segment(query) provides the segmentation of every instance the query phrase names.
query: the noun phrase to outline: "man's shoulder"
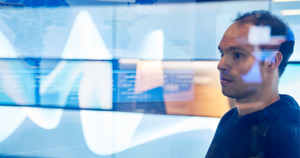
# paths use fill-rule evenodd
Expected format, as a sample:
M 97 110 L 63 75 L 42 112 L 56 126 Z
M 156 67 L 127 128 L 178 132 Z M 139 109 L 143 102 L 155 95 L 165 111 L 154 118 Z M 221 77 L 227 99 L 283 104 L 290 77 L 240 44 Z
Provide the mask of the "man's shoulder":
M 299 127 L 300 129 L 300 108 L 296 101 L 290 96 L 285 95 L 284 97 L 284 101 L 279 102 L 279 105 L 268 108 L 273 115 L 273 118 L 271 120 L 268 131 L 268 136 L 272 137 L 284 134 L 284 135 L 289 134 L 289 135 L 294 134 L 294 135 L 298 133 L 298 138 L 300 133 Z
M 264 146 L 265 154 L 270 157 L 299 157 L 300 155 L 299 149 L 300 147 L 300 109 L 297 103 L 292 97 L 288 96 L 284 96 L 284 101 L 280 102 L 280 104 L 273 108 L 277 110 L 274 117 L 270 123 L 265 137 Z
M 275 124 L 282 124 L 291 123 L 291 124 L 300 122 L 300 109 L 299 105 L 295 100 L 294 98 L 288 95 L 281 95 L 281 102 L 279 102 L 276 108 L 276 115 L 274 118 L 272 122 Z
M 284 94 L 280 94 L 280 99 L 279 103 L 282 104 L 288 105 L 293 108 L 296 109 L 300 109 L 299 104 L 297 102 L 292 96 Z

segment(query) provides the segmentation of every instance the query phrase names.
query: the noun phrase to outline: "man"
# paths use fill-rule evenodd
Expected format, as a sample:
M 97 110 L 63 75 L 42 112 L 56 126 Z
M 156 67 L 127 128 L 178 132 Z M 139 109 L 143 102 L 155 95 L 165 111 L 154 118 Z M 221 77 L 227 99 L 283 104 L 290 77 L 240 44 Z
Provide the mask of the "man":
M 212 142 L 206 155 L 207 158 L 260 158 L 264 157 L 277 158 L 300 158 L 300 110 L 299 106 L 291 96 L 278 94 L 278 82 L 280 77 L 283 73 L 289 58 L 293 52 L 294 42 L 294 37 L 290 29 L 278 18 L 267 11 L 254 11 L 243 14 L 239 14 L 232 25 L 227 29 L 219 45 L 219 49 L 221 54 L 221 59 L 217 67 L 220 72 L 220 77 L 222 88 L 222 93 L 226 96 L 236 99 L 236 107 L 233 108 L 222 117 Z M 259 35 L 268 35 L 272 38 L 265 37 Z

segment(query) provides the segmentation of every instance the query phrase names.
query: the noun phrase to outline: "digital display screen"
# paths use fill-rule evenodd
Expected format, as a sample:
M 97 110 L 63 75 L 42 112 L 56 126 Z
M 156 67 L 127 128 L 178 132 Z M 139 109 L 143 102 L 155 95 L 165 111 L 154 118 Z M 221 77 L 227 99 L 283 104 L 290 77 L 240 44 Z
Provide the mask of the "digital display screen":
M 205 156 L 214 136 L 221 117 L 232 108 L 236 106 L 236 100 L 223 95 L 218 67 L 221 54 L 218 46 L 225 32 L 238 12 L 246 12 L 256 10 L 268 10 L 287 21 L 295 37 L 294 52 L 283 75 L 279 80 L 278 93 L 291 95 L 299 104 L 300 100 L 300 52 L 300 35 L 299 6 L 300 2 L 275 0 L 243 1 L 161 0 L 0 0 L 0 158 L 95 158 L 200 158 Z M 232 73 L 232 82 L 239 81 L 239 77 L 246 83 L 261 83 L 260 64 L 254 62 L 253 66 L 240 76 L 236 76 Z M 270 29 L 255 27 L 249 30 L 252 41 L 264 41 L 262 37 L 270 37 Z M 262 35 L 260 31 L 265 29 L 267 34 Z M 238 67 L 240 72 L 246 67 Z M 225 78 L 225 83 L 231 80 Z M 244 41 L 239 38 L 235 41 Z M 252 91 L 254 87 L 247 88 Z
M 162 0 L 144 1 L 136 1 L 132 3 L 117 2 L 68 0 L 46 2 L 42 1 L 23 1 L 5 0 L 0 4 L 7 7 L 0 10 L 0 56 L 1 60 L 0 103 L 4 105 L 17 105 L 85 109 L 94 109 L 118 111 L 156 113 L 221 117 L 226 111 L 235 106 L 232 100 L 222 95 L 219 80 L 219 75 L 216 66 L 220 57 L 217 47 L 227 27 L 231 24 L 231 20 L 239 11 L 266 10 L 270 9 L 277 14 L 286 17 L 290 24 L 296 39 L 299 35 L 298 24 L 299 22 L 289 15 L 283 15 L 281 9 L 289 9 L 276 3 L 267 1 L 259 1 L 180 3 L 166 3 Z M 295 40 L 295 51 L 290 60 L 299 61 L 298 40 Z M 124 59 L 133 59 L 138 61 L 132 63 L 120 62 Z M 14 6 L 20 9 L 9 8 L 10 3 Z M 270 8 L 270 4 L 275 7 Z
M 190 116 L 175 116 L 152 114 L 118 112 L 85 110 L 69 110 L 42 108 L 22 107 L 14 107 L 0 106 L 0 126 L 1 130 L 0 135 L 0 157 L 34 158 L 55 157 L 68 158 L 66 157 L 78 158 L 82 157 L 113 158 L 113 157 L 124 158 L 141 157 L 148 158 L 152 157 L 163 158 L 167 155 L 171 155 L 171 157 L 184 157 L 191 154 L 197 157 L 204 157 L 215 132 L 220 118 L 213 118 Z M 9 122 L 2 120 L 10 120 Z
M 113 110 L 113 103 L 121 103 L 144 102 L 184 101 L 193 100 L 193 85 L 194 71 L 190 70 L 151 70 L 113 70 L 113 61 L 78 61 L 56 60 L 47 60 L 45 59 L 41 61 L 33 60 L 10 59 L 6 60 L 2 59 L 0 62 L 2 66 L 0 70 L 0 103 L 4 105 L 50 106 L 55 107 L 86 108 Z M 179 96 L 177 94 L 185 94 Z

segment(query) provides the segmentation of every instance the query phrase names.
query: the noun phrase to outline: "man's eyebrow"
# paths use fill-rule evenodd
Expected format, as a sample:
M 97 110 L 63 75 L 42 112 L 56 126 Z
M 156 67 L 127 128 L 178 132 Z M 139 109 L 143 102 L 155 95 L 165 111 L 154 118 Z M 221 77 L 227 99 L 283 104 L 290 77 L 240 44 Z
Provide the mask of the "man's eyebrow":
M 233 47 L 226 48 L 225 51 L 237 51 L 238 50 L 248 52 L 248 51 L 243 48 L 239 46 L 231 46 Z M 219 50 L 222 50 L 220 48 L 219 46 Z

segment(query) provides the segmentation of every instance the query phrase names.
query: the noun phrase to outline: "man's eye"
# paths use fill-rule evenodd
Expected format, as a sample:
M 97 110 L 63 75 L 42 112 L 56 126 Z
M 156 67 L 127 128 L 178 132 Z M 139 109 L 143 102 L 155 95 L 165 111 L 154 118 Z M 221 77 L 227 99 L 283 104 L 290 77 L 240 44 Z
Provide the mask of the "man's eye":
M 236 57 L 234 58 L 241 58 L 243 56 L 241 54 L 237 53 L 236 52 L 234 56 Z
M 221 52 L 220 53 L 221 55 L 219 56 L 223 57 L 224 54 Z

